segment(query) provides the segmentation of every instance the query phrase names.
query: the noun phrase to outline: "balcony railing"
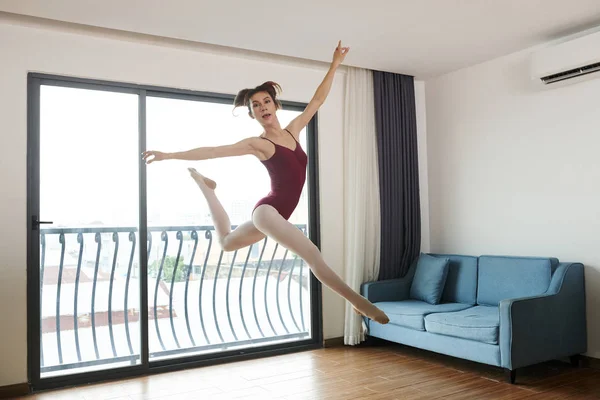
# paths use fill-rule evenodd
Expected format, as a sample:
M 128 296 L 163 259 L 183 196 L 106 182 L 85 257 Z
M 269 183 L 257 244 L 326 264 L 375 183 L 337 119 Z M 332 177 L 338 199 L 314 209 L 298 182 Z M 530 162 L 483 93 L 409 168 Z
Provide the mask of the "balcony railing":
M 266 239 L 249 247 L 233 252 L 223 252 L 213 238 L 214 226 L 148 227 L 147 244 L 148 273 L 146 277 L 148 291 L 148 339 L 151 360 L 187 354 L 198 354 L 306 338 L 310 336 L 310 319 L 309 272 L 300 258 Z M 140 318 L 139 233 L 136 228 L 120 227 L 60 228 L 42 229 L 40 233 L 41 374 L 63 374 L 68 370 L 140 363 Z M 296 226 L 306 235 L 306 225 Z

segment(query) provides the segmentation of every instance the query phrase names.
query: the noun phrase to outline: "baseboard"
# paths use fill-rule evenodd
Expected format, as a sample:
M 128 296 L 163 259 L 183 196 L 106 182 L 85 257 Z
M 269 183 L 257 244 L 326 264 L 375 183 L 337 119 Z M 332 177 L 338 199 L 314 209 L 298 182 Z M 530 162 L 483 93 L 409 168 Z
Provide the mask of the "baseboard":
M 600 369 L 600 359 L 583 355 L 581 356 L 582 366 L 589 368 L 598 369 Z
M 358 344 L 351 347 L 356 347 L 378 345 L 376 346 L 383 345 L 398 345 L 398 343 L 386 341 L 386 340 L 370 336 L 366 335 L 365 340 Z M 326 339 L 323 342 L 323 348 L 340 347 L 346 345 L 343 337 L 338 337 L 334 338 Z
M 28 383 L 22 383 L 18 384 L 4 386 L 0 386 L 0 399 L 8 399 L 29 394 L 29 387 Z
M 337 337 L 335 338 L 325 339 L 323 343 L 323 346 L 326 348 L 343 346 L 344 344 L 344 337 Z

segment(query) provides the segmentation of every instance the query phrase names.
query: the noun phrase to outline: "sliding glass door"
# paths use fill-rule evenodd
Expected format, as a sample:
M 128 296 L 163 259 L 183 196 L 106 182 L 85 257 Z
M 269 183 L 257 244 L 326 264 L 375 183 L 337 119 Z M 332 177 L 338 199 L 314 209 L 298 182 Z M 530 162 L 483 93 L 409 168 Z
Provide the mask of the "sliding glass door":
M 217 182 L 216 194 L 229 216 L 231 224 L 235 226 L 250 220 L 254 204 L 271 189 L 266 168 L 252 156 L 196 161 L 168 161 L 150 164 L 147 168 L 148 229 L 150 243 L 148 257 L 149 319 L 149 343 L 151 360 L 225 351 L 307 339 L 311 336 L 310 318 L 311 312 L 309 271 L 302 260 L 267 239 L 238 251 L 223 252 L 214 233 L 214 224 L 206 201 L 186 168 L 194 167 Z M 176 96 L 158 96 L 148 93 L 146 104 L 147 126 L 147 148 L 168 151 L 179 151 L 202 146 L 217 146 L 236 142 L 250 135 L 260 135 L 260 126 L 241 113 L 240 117 L 232 116 L 232 106 Z M 307 189 L 292 220 L 305 232 L 308 224 Z M 283 111 L 280 116 L 284 125 L 297 115 L 300 111 Z M 304 131 L 301 139 L 306 147 Z
M 48 223 L 39 227 L 40 254 L 39 263 L 40 297 L 40 377 L 52 376 L 140 363 L 140 287 L 139 254 L 136 234 L 139 230 L 139 163 L 135 158 L 138 153 L 138 95 L 55 86 L 40 85 L 39 130 L 39 217 Z
M 30 380 L 39 388 L 104 379 L 110 375 L 122 376 L 149 372 L 156 368 L 179 368 L 224 357 L 244 357 L 248 355 L 320 345 L 319 285 L 302 260 L 268 238 L 238 251 L 226 252 L 219 247 L 208 205 L 186 168 L 194 167 L 218 182 L 216 193 L 230 217 L 232 228 L 250 219 L 253 205 L 270 190 L 267 171 L 251 156 L 194 162 L 167 161 L 144 165 L 140 153 L 145 149 L 172 151 L 231 143 L 253 134 L 260 135 L 260 127 L 242 113 L 239 117 L 232 115 L 232 96 L 228 96 L 36 75 L 29 76 L 29 260 L 28 271 Z M 317 243 L 316 124 L 314 120 L 301 135 L 301 143 L 309 156 L 309 178 L 299 205 L 290 221 Z M 279 115 L 284 126 L 300 112 L 304 105 L 287 103 Z

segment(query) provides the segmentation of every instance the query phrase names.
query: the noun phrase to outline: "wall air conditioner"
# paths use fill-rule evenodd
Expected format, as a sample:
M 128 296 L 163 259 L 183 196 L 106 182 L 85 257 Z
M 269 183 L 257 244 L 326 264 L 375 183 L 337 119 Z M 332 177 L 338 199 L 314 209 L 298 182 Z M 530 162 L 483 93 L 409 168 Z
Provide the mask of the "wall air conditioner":
M 600 31 L 578 37 L 544 48 L 534 51 L 531 61 L 531 78 L 537 83 L 545 87 L 552 87 L 561 86 L 595 78 L 600 78 Z

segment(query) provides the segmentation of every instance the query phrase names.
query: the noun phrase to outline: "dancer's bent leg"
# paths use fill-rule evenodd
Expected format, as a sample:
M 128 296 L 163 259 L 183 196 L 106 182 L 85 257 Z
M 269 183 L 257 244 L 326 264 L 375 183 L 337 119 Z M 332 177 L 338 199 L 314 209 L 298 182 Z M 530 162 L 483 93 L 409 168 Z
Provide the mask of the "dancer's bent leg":
M 375 306 L 365 298 L 350 288 L 325 262 L 318 248 L 298 229 L 292 224 L 286 220 L 271 205 L 261 205 L 254 210 L 253 217 L 254 224 L 258 229 L 284 247 L 300 256 L 309 266 L 316 277 L 322 282 L 350 302 L 360 313 L 377 322 L 384 324 L 390 322 L 386 314 Z
M 231 231 L 231 225 L 229 217 L 217 197 L 214 191 L 217 183 L 203 176 L 193 168 L 188 168 L 192 177 L 202 192 L 207 201 L 221 248 L 225 251 L 234 251 L 246 247 L 263 239 L 265 235 L 255 227 L 252 221 L 248 221 L 240 225 L 233 231 Z

